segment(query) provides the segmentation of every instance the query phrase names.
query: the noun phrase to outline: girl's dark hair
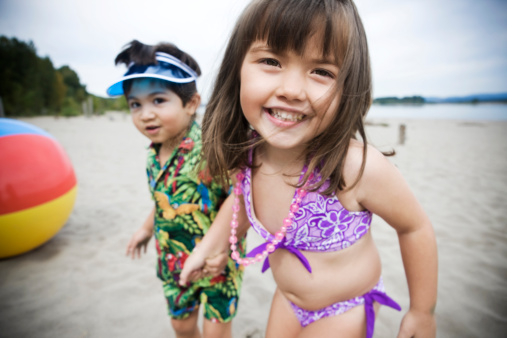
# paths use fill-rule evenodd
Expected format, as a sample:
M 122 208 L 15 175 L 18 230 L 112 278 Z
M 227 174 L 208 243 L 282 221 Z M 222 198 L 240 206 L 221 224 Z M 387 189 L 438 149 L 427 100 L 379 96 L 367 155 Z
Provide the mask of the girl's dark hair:
M 312 139 L 306 148 L 305 158 L 309 160 L 308 169 L 298 186 L 304 185 L 310 175 L 317 167 L 322 177 L 321 181 L 314 184 L 310 190 L 317 190 L 329 177 L 330 185 L 322 194 L 330 194 L 346 188 L 343 176 L 343 169 L 350 141 L 359 134 L 364 142 L 363 159 L 359 175 L 351 187 L 357 183 L 364 170 L 367 146 L 364 124 L 364 119 L 372 101 L 372 83 L 368 48 L 365 32 L 356 7 L 352 0 L 254 0 L 247 7 L 238 20 L 230 38 L 203 120 L 203 150 L 211 174 L 225 182 L 229 180 L 229 171 L 252 165 L 248 160 L 248 151 L 253 145 L 250 135 L 249 124 L 243 115 L 240 103 L 240 72 L 244 58 L 253 41 L 264 40 L 276 52 L 294 51 L 300 55 L 304 53 L 306 44 L 315 36 L 319 37 L 323 56 L 333 56 L 339 68 L 339 73 L 336 85 L 336 94 L 341 96 L 340 103 L 329 126 L 321 133 Z
M 124 63 L 127 67 L 132 63 L 142 65 L 157 64 L 157 61 L 155 57 L 156 52 L 163 52 L 171 55 L 179 59 L 191 68 L 200 76 L 201 72 L 199 65 L 192 56 L 181 50 L 175 45 L 171 43 L 160 43 L 156 45 L 147 45 L 135 40 L 125 45 L 123 50 L 116 56 L 115 61 L 116 65 Z M 178 95 L 182 101 L 183 105 L 185 106 L 197 91 L 196 82 L 194 81 L 190 83 L 178 84 L 162 80 L 152 79 L 155 81 L 161 81 L 165 87 Z M 130 91 L 132 84 L 132 79 L 123 82 L 123 89 L 126 97 Z

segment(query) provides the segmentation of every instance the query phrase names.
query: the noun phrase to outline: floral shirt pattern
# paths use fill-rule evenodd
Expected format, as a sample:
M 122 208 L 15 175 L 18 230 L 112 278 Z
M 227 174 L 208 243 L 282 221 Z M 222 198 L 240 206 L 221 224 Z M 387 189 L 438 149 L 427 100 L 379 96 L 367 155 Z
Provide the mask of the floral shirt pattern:
M 173 152 L 163 167 L 160 166 L 158 154 L 160 144 L 151 144 L 148 149 L 147 174 L 150 191 L 155 202 L 156 206 L 154 225 L 154 233 L 158 258 L 157 276 L 166 283 L 177 285 L 180 273 L 186 259 L 208 230 L 217 213 L 221 204 L 227 196 L 227 192 L 204 171 L 198 171 L 202 147 L 200 127 L 194 122 L 180 144 Z M 230 258 L 224 275 L 212 279 L 206 278 L 196 282 L 202 287 L 216 284 L 220 291 L 230 296 L 237 296 L 240 290 L 243 268 L 239 266 Z M 244 240 L 240 246 L 244 252 Z

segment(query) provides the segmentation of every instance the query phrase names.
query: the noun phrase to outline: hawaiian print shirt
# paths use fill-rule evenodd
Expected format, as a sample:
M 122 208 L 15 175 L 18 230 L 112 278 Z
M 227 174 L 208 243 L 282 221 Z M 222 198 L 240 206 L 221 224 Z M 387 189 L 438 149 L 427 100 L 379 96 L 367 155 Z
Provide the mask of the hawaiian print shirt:
M 158 258 L 157 276 L 165 282 L 178 282 L 179 274 L 186 259 L 209 228 L 216 215 L 221 204 L 227 196 L 227 192 L 204 171 L 198 171 L 202 147 L 201 140 L 201 130 L 197 123 L 193 122 L 191 127 L 178 147 L 172 153 L 165 165 L 161 169 L 158 157 L 159 144 L 150 144 L 147 165 L 147 173 L 150 190 L 156 205 L 154 228 Z M 230 260 L 225 272 L 234 273 L 239 273 L 237 266 Z

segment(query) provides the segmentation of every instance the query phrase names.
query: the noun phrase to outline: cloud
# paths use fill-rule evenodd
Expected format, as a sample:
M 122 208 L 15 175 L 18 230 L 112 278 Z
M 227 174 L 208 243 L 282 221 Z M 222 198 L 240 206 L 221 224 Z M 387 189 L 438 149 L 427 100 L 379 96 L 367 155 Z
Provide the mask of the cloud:
M 209 91 L 232 27 L 249 0 L 213 0 L 171 1 L 149 0 L 140 1 L 126 0 L 79 0 L 75 1 L 55 0 L 19 0 L 15 1 L 0 1 L 0 34 L 26 41 L 31 40 L 35 43 L 39 55 L 50 57 L 56 67 L 67 64 L 76 70 L 89 91 L 98 95 L 105 95 L 105 88 L 125 71 L 125 67 L 115 67 L 113 62 L 116 55 L 126 43 L 134 39 L 151 44 L 166 41 L 172 42 L 195 57 L 204 71 L 198 85 L 205 97 Z M 356 0 L 357 4 L 367 32 L 374 75 L 375 96 L 396 95 L 400 96 L 417 94 L 431 96 L 464 95 L 477 92 L 498 92 L 507 90 L 507 2 L 500 0 L 473 1 L 469 0 Z
M 435 96 L 462 95 L 479 92 L 507 91 L 507 3 L 503 1 L 487 0 L 483 1 L 459 0 L 442 1 L 430 0 L 425 1 L 408 0 L 406 1 L 358 1 L 358 6 L 363 17 L 370 44 L 376 96 L 399 95 L 418 95 Z

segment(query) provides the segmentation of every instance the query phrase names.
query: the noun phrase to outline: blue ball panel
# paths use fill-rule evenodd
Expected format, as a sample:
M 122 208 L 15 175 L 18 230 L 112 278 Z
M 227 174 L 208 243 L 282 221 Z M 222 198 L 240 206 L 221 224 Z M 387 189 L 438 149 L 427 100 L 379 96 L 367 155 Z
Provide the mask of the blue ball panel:
M 27 134 L 31 134 L 40 135 L 48 137 L 53 138 L 50 134 L 42 129 L 28 123 L 12 119 L 6 118 L 0 118 L 0 137 L 12 135 Z

